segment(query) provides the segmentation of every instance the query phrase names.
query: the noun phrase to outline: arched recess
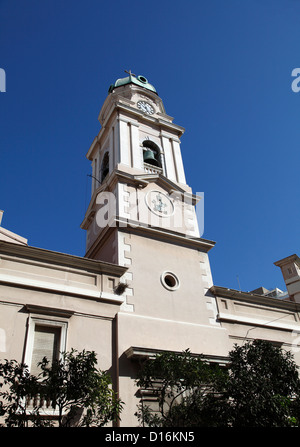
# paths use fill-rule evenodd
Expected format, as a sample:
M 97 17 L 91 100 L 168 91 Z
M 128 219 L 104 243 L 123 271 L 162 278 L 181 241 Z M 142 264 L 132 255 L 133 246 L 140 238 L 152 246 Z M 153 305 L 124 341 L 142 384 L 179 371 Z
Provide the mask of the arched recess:
M 143 154 L 143 159 L 145 163 L 150 164 L 157 167 L 162 168 L 161 152 L 159 146 L 155 143 L 152 141 L 148 139 L 147 139 L 142 142 L 143 147 L 145 148 Z
M 100 176 L 101 182 L 101 184 L 109 173 L 109 154 L 107 151 L 104 155 L 102 160 Z

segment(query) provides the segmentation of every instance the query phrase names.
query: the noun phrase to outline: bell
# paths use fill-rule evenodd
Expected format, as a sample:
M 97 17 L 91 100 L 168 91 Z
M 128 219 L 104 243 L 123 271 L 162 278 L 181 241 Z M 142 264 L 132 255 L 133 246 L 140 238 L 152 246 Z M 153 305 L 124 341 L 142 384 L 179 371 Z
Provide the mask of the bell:
M 159 164 L 155 157 L 154 152 L 150 149 L 146 149 L 148 150 L 144 152 L 144 162 L 158 167 L 159 165 Z

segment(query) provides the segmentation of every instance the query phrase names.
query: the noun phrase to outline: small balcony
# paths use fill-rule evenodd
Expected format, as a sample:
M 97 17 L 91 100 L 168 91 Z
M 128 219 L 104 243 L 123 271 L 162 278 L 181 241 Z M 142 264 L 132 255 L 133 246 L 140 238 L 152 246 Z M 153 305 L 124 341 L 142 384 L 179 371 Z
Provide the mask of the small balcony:
M 151 174 L 163 174 L 163 169 L 157 166 L 152 165 L 148 163 L 144 162 L 144 168 L 146 173 Z
M 23 400 L 22 406 L 26 409 L 26 413 L 29 415 L 34 414 L 37 409 L 41 417 L 50 417 L 50 419 L 59 415 L 59 411 L 58 407 L 54 408 L 50 399 L 47 400 L 38 394 L 34 396 L 29 396 Z

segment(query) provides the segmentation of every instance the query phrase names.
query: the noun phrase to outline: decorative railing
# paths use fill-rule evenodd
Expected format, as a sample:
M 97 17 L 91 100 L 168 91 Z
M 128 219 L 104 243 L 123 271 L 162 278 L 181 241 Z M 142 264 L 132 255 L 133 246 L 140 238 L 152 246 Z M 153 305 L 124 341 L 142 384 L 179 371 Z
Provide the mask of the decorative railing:
M 49 399 L 47 400 L 40 396 L 40 394 L 38 394 L 34 396 L 30 396 L 26 398 L 26 407 L 30 409 L 31 408 L 37 408 L 37 407 L 43 410 L 53 409 L 51 405 L 51 400 Z
M 162 174 L 163 172 L 162 168 L 149 164 L 144 162 L 144 168 L 146 173 L 151 174 Z
M 57 416 L 59 411 L 57 407 L 53 408 L 52 403 L 50 399 L 46 399 L 42 396 L 39 395 L 41 394 L 38 394 L 34 396 L 28 396 L 25 401 L 23 405 L 25 404 L 26 412 L 29 414 L 33 413 L 38 409 L 39 414 L 42 415 Z

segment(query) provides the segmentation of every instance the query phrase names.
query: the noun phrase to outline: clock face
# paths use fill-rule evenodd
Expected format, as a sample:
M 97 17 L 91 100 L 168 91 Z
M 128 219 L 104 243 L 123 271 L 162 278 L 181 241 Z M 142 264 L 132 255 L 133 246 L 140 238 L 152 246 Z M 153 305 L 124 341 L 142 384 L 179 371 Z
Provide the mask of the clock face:
M 161 217 L 167 217 L 171 216 L 174 212 L 174 207 L 173 203 L 167 195 L 159 191 L 156 191 L 152 190 L 147 193 L 146 198 L 146 202 L 149 209 L 155 214 Z
M 154 113 L 154 108 L 148 103 L 144 101 L 138 101 L 137 106 L 141 111 L 149 115 Z

